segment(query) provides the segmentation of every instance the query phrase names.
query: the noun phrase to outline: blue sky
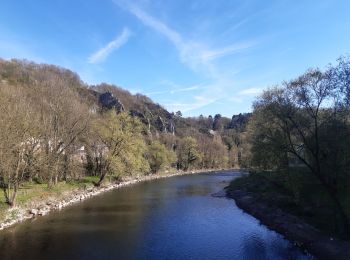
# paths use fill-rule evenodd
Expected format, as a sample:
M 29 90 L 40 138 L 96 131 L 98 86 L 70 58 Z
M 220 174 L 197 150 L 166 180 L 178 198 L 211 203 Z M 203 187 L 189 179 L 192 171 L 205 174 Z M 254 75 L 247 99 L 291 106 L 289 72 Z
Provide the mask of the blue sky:
M 59 65 L 77 72 L 85 82 L 92 84 L 103 82 L 116 84 L 134 93 L 138 92 L 147 95 L 171 111 L 181 110 L 185 116 L 194 116 L 220 113 L 225 116 L 250 111 L 253 100 L 263 89 L 293 78 L 304 72 L 309 67 L 325 68 L 328 63 L 334 63 L 340 55 L 350 54 L 350 0 L 271 0 L 267 1 L 255 0 L 140 0 L 136 1 L 128 0 L 0 0 L 0 57 L 7 59 L 18 58 Z

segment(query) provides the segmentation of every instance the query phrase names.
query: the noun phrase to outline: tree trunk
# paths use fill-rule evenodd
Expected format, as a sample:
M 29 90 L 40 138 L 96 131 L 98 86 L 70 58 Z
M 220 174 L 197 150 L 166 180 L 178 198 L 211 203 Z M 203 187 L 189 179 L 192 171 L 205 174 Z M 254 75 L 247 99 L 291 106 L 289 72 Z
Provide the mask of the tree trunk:
M 52 174 L 50 174 L 50 177 L 48 183 L 48 187 L 50 190 L 53 186 L 53 181 Z
M 11 195 L 11 184 L 9 183 L 5 189 L 5 187 L 3 188 L 4 190 L 6 202 L 10 207 L 14 207 L 16 202 L 16 199 L 18 188 L 17 184 L 14 184 L 13 188 L 13 192 Z
M 97 187 L 101 187 L 100 186 L 104 179 L 106 175 L 106 173 L 102 173 L 98 182 L 93 184 Z
M 17 185 L 15 183 L 13 193 L 9 201 L 9 205 L 12 207 L 14 207 L 16 204 L 16 197 L 18 189 Z

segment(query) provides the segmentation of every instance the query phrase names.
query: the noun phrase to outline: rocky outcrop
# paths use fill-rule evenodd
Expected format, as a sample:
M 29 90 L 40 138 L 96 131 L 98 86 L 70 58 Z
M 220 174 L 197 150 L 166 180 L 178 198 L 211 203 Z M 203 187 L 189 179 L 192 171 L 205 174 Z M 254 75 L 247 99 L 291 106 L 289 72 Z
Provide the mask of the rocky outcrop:
M 146 118 L 144 114 L 136 110 L 130 110 L 130 115 L 133 117 L 137 117 L 141 119 L 142 120 Z
M 113 94 L 109 92 L 105 92 L 105 93 L 100 94 L 99 99 L 99 104 L 105 109 L 115 109 L 119 112 L 121 112 L 125 111 L 124 105 L 120 102 L 118 98 L 114 97 L 114 95 Z
M 169 123 L 169 132 L 173 134 L 174 136 L 175 134 L 175 125 L 173 121 L 171 120 Z
M 174 135 L 175 135 L 175 124 L 172 118 L 170 118 L 168 122 L 160 116 L 158 116 L 156 122 L 156 126 L 157 130 L 161 132 L 168 133 L 168 132 Z
M 166 123 L 165 122 L 161 116 L 158 116 L 156 121 L 156 125 L 159 131 L 164 132 L 166 133 L 167 131 Z

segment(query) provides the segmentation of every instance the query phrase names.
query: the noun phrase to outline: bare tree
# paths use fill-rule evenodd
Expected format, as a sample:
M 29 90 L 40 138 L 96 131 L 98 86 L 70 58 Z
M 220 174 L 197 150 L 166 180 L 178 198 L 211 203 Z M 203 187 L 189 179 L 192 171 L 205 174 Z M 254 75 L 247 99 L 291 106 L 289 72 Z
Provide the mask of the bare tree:
M 59 177 L 63 174 L 62 166 L 70 155 L 71 148 L 78 142 L 80 136 L 87 130 L 89 118 L 88 108 L 83 103 L 77 92 L 58 78 L 53 78 L 49 80 L 47 78 L 43 85 L 36 86 L 36 99 L 40 97 L 42 99 L 38 103 L 38 110 L 40 114 L 40 120 L 41 132 L 40 136 L 43 153 L 45 157 L 48 182 L 49 187 L 58 182 Z
M 33 155 L 38 145 L 35 138 L 36 130 L 35 122 L 37 118 L 35 113 L 32 109 L 31 104 L 24 94 L 19 91 L 8 86 L 1 86 L 0 91 L 0 168 L 0 182 L 5 194 L 6 201 L 9 205 L 14 206 L 16 201 L 16 195 L 21 183 L 27 178 L 26 174 L 32 164 Z

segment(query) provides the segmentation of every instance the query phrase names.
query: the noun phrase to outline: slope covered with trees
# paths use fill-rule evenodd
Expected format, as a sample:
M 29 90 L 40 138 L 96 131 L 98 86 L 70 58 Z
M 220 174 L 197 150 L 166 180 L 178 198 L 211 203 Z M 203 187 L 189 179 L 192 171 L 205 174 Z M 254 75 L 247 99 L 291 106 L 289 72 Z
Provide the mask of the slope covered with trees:
M 107 176 L 111 179 L 116 179 L 137 174 L 156 174 L 160 171 L 239 167 L 244 153 L 242 139 L 249 114 L 234 116 L 231 120 L 218 114 L 213 117 L 183 118 L 180 111 L 171 113 L 142 94 L 131 95 L 128 91 L 113 85 L 105 84 L 90 86 L 84 83 L 75 72 L 52 65 L 38 64 L 23 60 L 0 61 L 0 185 L 4 192 L 6 202 L 11 206 L 15 205 L 17 192 L 26 183 L 30 182 L 46 184 L 50 190 L 61 182 L 67 182 L 91 176 L 95 178 L 95 185 L 99 186 Z

